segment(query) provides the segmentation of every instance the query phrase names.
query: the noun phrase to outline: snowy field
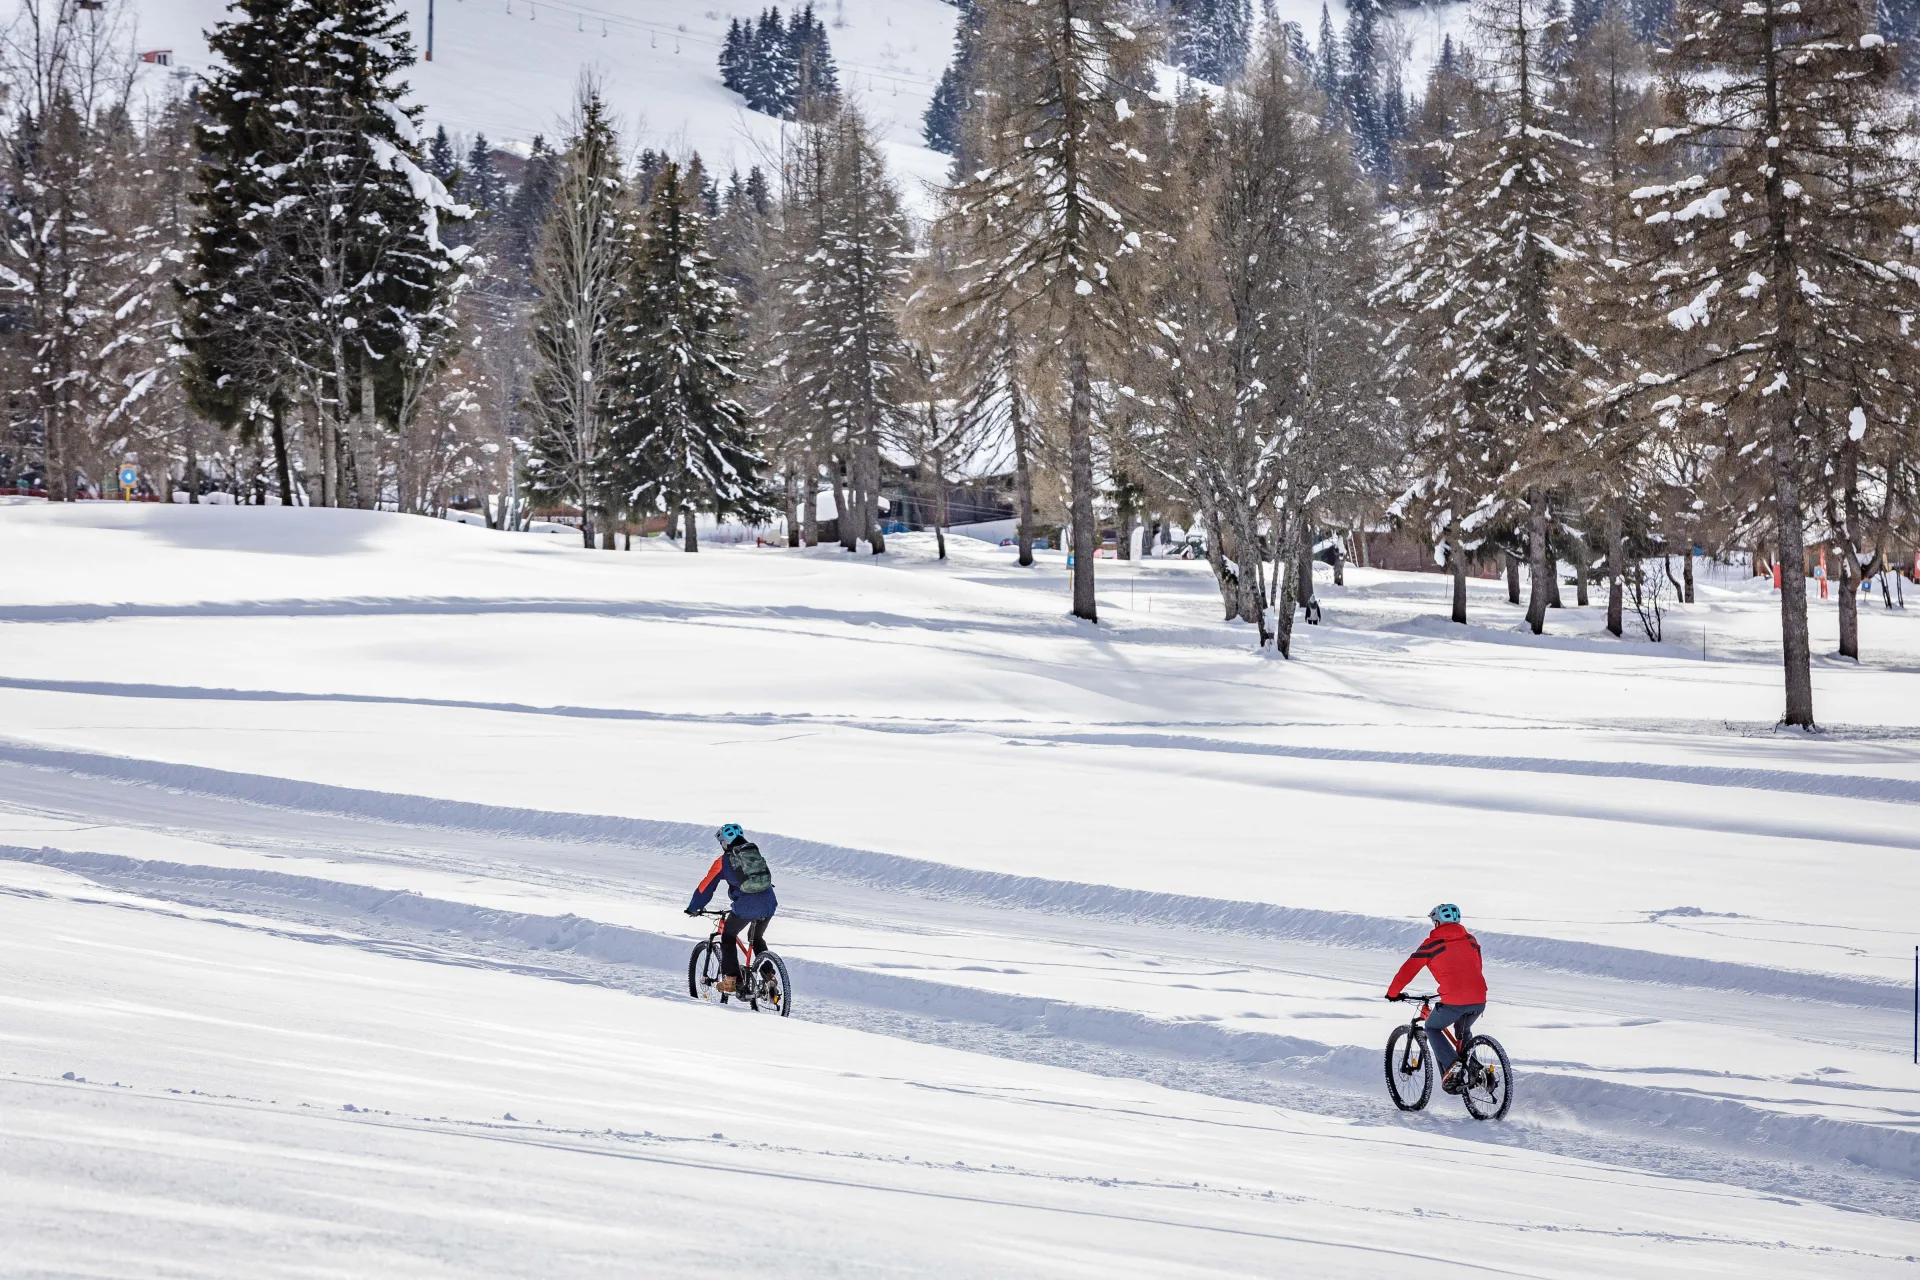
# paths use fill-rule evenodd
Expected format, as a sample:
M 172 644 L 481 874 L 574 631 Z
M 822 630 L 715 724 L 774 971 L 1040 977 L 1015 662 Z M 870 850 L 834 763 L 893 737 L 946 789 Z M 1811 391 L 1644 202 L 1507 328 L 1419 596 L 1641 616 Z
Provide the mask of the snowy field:
M 1674 608 L 1663 646 L 1607 638 L 1598 608 L 1556 610 L 1545 638 L 1524 635 L 1499 583 L 1473 583 L 1473 628 L 1444 622 L 1445 578 L 1350 570 L 1289 664 L 1253 654 L 1246 629 L 1224 625 L 1203 563 L 1102 563 L 1100 627 L 1070 621 L 1061 557 L 1021 571 L 1005 549 L 959 540 L 947 565 L 915 534 L 885 558 L 757 548 L 586 552 L 568 540 L 346 510 L 0 505 L 0 1240 L 0 1275 L 688 1275 L 722 1265 L 768 1275 L 1173 1275 L 1870 1276 L 1920 1273 L 1920 1073 L 1908 1060 L 1920 868 L 1920 612 L 1862 608 L 1864 663 L 1817 662 L 1818 737 L 1778 733 L 1777 605 L 1765 584 L 1702 570 L 1701 604 Z M 1449 1099 L 1404 1118 L 1384 1098 L 1378 1049 L 1401 1012 L 1378 996 L 1436 900 L 1459 901 L 1489 954 L 1490 1015 L 1520 1071 L 1511 1118 L 1481 1126 Z M 741 821 L 770 855 L 783 903 L 771 940 L 793 966 L 795 1016 L 781 1021 L 686 1000 L 684 960 L 700 929 L 678 913 L 723 820 Z M 1834 648 L 1833 604 L 1814 600 L 1816 652 Z

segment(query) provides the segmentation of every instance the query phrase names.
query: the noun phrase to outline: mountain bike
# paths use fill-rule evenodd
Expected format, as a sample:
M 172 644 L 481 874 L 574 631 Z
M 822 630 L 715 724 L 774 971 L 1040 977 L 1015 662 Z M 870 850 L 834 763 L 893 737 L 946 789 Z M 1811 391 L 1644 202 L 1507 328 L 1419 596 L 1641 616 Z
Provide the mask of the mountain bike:
M 1395 1028 L 1388 1040 L 1385 1056 L 1385 1074 L 1389 1092 L 1398 1110 L 1419 1112 L 1428 1104 L 1435 1079 L 1425 1024 L 1438 993 L 1420 995 L 1404 994 L 1396 999 L 1420 1004 L 1419 1012 L 1406 1024 Z M 1481 1121 L 1505 1118 L 1511 1103 L 1512 1073 L 1507 1053 L 1497 1040 L 1477 1033 L 1462 1046 L 1451 1026 L 1441 1030 L 1464 1064 L 1461 1098 L 1469 1114 Z
M 755 1011 L 774 1012 L 783 1017 L 790 1015 L 792 994 L 787 969 L 781 957 L 764 946 L 756 956 L 743 934 L 736 940 L 740 956 L 740 989 L 730 995 L 719 990 L 724 924 L 729 911 L 708 909 L 699 914 L 715 917 L 713 933 L 693 948 L 688 967 L 689 993 L 694 998 L 726 1004 L 731 999 L 738 999 Z

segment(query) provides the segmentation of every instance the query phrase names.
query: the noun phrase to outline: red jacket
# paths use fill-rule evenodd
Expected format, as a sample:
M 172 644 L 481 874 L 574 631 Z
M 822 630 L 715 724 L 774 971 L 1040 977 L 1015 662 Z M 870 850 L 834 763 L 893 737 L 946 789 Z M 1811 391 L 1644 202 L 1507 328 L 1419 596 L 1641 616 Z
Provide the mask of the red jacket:
M 1443 923 L 1436 926 L 1427 938 L 1395 974 L 1387 993 L 1389 998 L 1397 997 L 1422 968 L 1429 970 L 1438 984 L 1441 1002 L 1453 1006 L 1480 1004 L 1487 1002 L 1487 988 L 1483 974 L 1481 949 L 1476 939 L 1460 923 Z

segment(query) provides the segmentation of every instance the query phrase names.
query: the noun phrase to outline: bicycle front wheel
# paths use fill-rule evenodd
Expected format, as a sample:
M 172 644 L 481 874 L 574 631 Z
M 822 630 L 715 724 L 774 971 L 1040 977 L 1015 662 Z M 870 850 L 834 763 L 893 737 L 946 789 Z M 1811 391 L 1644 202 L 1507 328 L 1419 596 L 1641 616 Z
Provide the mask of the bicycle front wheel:
M 1487 1036 L 1474 1036 L 1462 1052 L 1466 1065 L 1466 1087 L 1461 1096 L 1469 1113 L 1478 1120 L 1497 1120 L 1505 1117 L 1511 1105 L 1512 1075 L 1508 1056 L 1497 1040 Z
M 1424 1039 L 1413 1035 L 1410 1026 L 1402 1025 L 1395 1029 L 1389 1039 L 1385 1055 L 1385 1075 L 1390 1097 L 1400 1111 L 1418 1111 L 1424 1108 L 1430 1099 L 1433 1083 L 1433 1067 Z
M 764 951 L 756 959 L 753 966 L 756 977 L 752 1006 L 755 1011 L 775 1012 L 783 1017 L 790 1015 L 792 996 L 790 981 L 784 961 L 775 953 Z
M 689 960 L 688 975 L 689 994 L 694 998 L 709 1001 L 725 1001 L 717 986 L 720 975 L 719 957 L 717 949 L 711 940 L 703 940 L 694 947 Z

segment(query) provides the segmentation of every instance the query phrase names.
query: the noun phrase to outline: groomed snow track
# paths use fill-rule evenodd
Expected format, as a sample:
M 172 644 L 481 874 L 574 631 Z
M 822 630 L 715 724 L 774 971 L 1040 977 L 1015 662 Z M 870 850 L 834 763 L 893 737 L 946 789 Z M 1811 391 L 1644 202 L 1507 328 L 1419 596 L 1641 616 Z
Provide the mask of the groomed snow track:
M 1512 1123 L 1481 1127 L 1438 1107 L 1420 1118 L 1396 1118 L 1380 1099 L 1378 1050 L 974 987 L 788 956 L 797 985 L 797 1016 L 912 1038 L 1382 1123 L 1440 1125 L 1457 1136 L 1552 1151 L 1920 1219 L 1911 1186 L 1920 1176 L 1920 1130 L 1797 1114 L 1679 1088 L 1598 1079 L 1573 1064 L 1523 1063 Z M 143 900 L 214 912 L 234 926 L 275 928 L 304 941 L 370 947 L 419 961 L 504 967 L 544 977 L 669 996 L 680 993 L 689 938 L 567 915 L 516 912 L 330 878 L 125 856 L 71 847 L 0 846 L 0 858 L 60 868 Z M 1334 948 L 1403 949 L 1419 939 L 1417 929 L 1388 919 L 989 873 L 808 841 L 769 837 L 763 842 L 783 870 L 921 900 L 959 901 L 1108 919 L 1119 924 L 1260 935 Z M 279 811 L 297 828 L 299 815 L 330 815 L 424 830 L 600 844 L 683 856 L 709 847 L 706 829 L 684 824 L 470 804 L 170 764 L 2 744 L 0 762 L 23 768 Z M 1803 1001 L 1811 1018 L 1822 1005 L 1883 1010 L 1905 1008 L 1906 991 L 1857 979 L 1722 963 L 1550 938 L 1482 934 L 1504 962 L 1564 973 Z

